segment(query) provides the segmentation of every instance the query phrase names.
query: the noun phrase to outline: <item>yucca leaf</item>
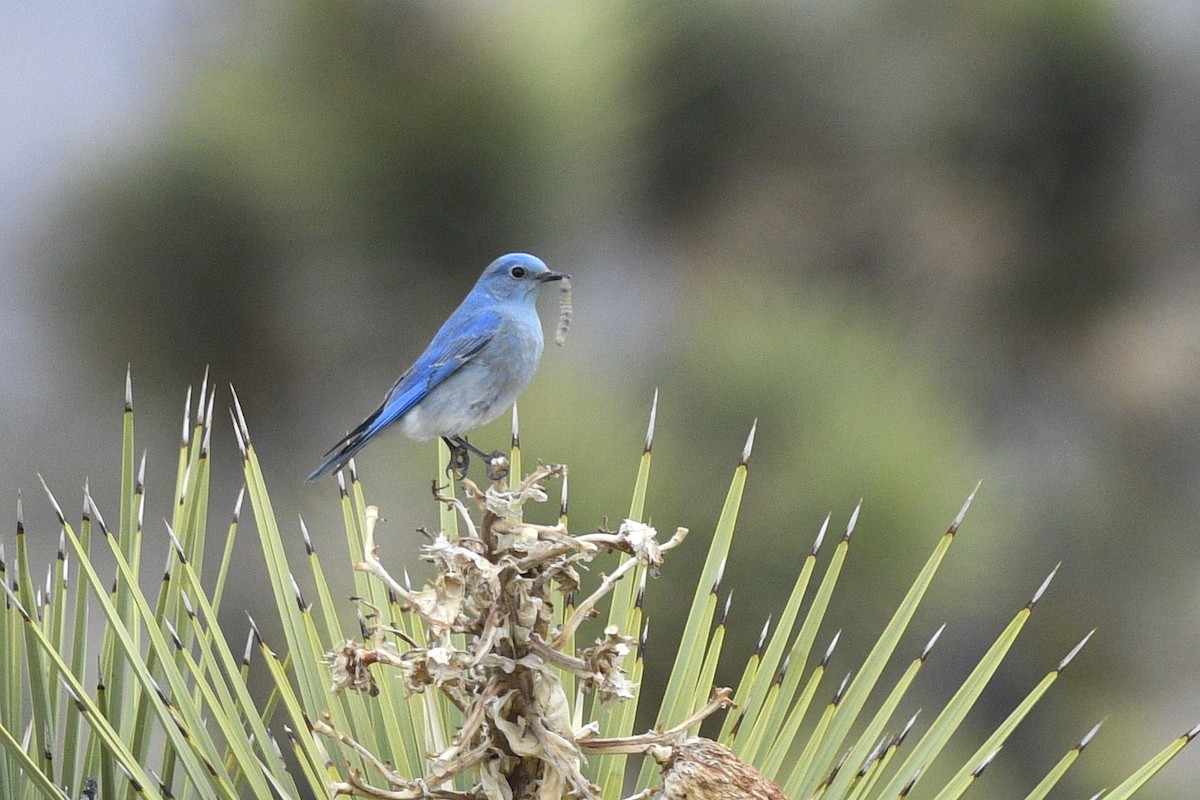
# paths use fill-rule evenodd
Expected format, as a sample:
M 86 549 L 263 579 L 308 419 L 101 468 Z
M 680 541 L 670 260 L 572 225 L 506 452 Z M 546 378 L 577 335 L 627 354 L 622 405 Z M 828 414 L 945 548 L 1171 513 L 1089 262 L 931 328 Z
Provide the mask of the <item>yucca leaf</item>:
M 21 744 L 13 736 L 7 726 L 0 724 L 0 740 L 16 768 L 18 774 L 4 776 L 4 783 L 10 785 L 10 792 L 7 796 L 15 798 L 20 796 L 15 779 L 22 774 L 28 782 L 22 781 L 27 791 L 38 791 L 42 797 L 52 800 L 72 800 L 69 796 L 55 785 L 45 773 L 39 764 L 31 758 Z M 8 767 L 8 759 L 0 759 L 4 764 L 3 770 L 7 773 Z
M 389 732 L 389 743 L 393 764 L 407 774 L 418 774 L 423 768 L 424 717 L 423 706 L 419 698 L 406 695 L 402 688 L 393 680 L 385 680 L 380 683 L 381 695 L 381 704 L 385 705 L 384 712 L 389 715 L 389 724 L 395 727 L 395 733 Z M 397 623 L 401 633 L 412 638 L 408 631 L 420 627 L 411 613 L 402 610 L 397 597 L 389 597 L 390 619 Z M 396 643 L 399 647 L 404 642 L 398 634 Z
M 233 515 L 228 529 L 219 569 L 212 595 L 212 605 L 215 613 L 219 613 L 225 588 L 232 564 L 234 546 L 239 525 L 242 507 L 245 496 L 245 485 L 244 482 L 239 491 L 235 502 Z
M 777 780 L 784 760 L 795 744 L 799 730 L 818 687 L 826 672 L 829 661 L 841 636 L 840 630 L 833 637 L 822 658 L 815 666 L 811 672 L 803 690 L 794 701 L 770 750 L 760 764 L 760 768 L 764 775 L 773 780 Z
M 288 670 L 275 653 L 266 643 L 252 618 L 251 625 L 254 637 L 284 709 L 293 724 L 289 734 L 292 738 L 295 754 L 301 765 L 311 791 L 320 796 L 327 792 L 326 781 L 335 779 L 337 775 L 328 760 L 328 756 L 317 743 L 312 732 L 312 723 L 302 704 L 302 700 L 293 690 L 288 675 Z
M 927 660 L 929 655 L 944 629 L 944 625 L 937 630 L 910 664 L 884 700 L 847 754 L 847 764 L 854 770 L 860 769 L 870 758 L 869 754 L 893 716 L 900 703 Z M 854 772 L 850 769 L 842 771 L 830 784 L 828 791 L 830 797 L 840 797 L 849 786 Z
M 795 682 L 784 688 L 782 682 L 786 675 L 781 669 L 786 647 L 816 564 L 816 555 L 830 519 L 826 517 L 815 544 L 806 557 L 768 645 L 761 658 L 760 666 L 744 697 L 735 696 L 735 700 L 742 709 L 742 735 L 733 739 L 732 750 L 745 760 L 755 762 L 758 749 L 772 729 L 769 723 L 762 726 L 756 726 L 759 715 L 765 713 L 767 719 L 781 719 L 792 698 Z M 777 701 L 770 709 L 765 709 L 768 686 L 772 689 Z M 801 668 L 807 656 L 807 645 L 801 645 L 796 664 Z
M 241 665 L 235 659 L 226 637 L 217 625 L 216 611 L 207 597 L 199 578 L 190 562 L 180 558 L 179 570 L 181 581 L 184 585 L 186 617 L 200 648 L 203 670 L 191 669 L 197 687 L 210 687 L 220 697 L 215 703 L 209 699 L 209 713 L 215 720 L 238 766 L 248 772 L 256 772 L 253 756 L 248 747 L 243 748 L 245 733 L 238 718 L 244 719 L 269 771 L 279 776 L 285 772 L 284 765 L 269 742 L 269 735 L 263 720 L 268 719 L 258 711 L 250 694 Z M 250 784 L 255 785 L 258 779 L 250 777 Z M 198 609 L 198 614 L 190 608 L 193 603 Z
M 317 664 L 311 657 L 307 634 L 292 592 L 292 571 L 288 565 L 274 511 L 262 477 L 262 473 L 236 393 L 233 393 L 234 423 L 243 462 L 243 471 L 268 572 L 269 581 L 289 651 L 295 653 L 294 665 L 302 706 L 315 711 L 327 709 L 329 705 L 326 682 L 318 672 Z
M 638 521 L 644 521 L 645 507 L 650 471 L 655 433 L 659 392 L 656 387 L 652 400 L 645 441 L 637 475 L 634 485 L 630 503 L 629 518 Z
M 231 718 L 228 713 L 238 708 L 223 681 L 217 680 L 210 682 L 203 679 L 205 667 L 198 663 L 189 650 L 185 647 L 177 632 L 168 620 L 164 624 L 179 656 L 184 673 L 194 679 L 195 693 L 195 702 L 208 710 L 209 729 L 216 728 L 227 745 L 226 756 L 222 765 L 229 764 L 232 755 L 232 764 L 223 769 L 229 775 L 231 788 L 238 796 L 242 796 L 242 788 L 238 785 L 241 780 L 249 783 L 248 790 L 255 796 L 264 796 L 268 789 L 251 749 L 248 738 L 235 717 Z M 207 648 L 201 648 L 202 657 L 212 669 L 213 676 L 217 674 Z
M 32 740 L 41 768 L 51 774 L 50 753 L 42 744 L 55 739 L 50 698 L 51 690 L 48 684 L 48 671 L 41 649 L 35 645 L 32 626 L 27 624 L 24 628 L 25 673 L 28 683 L 32 706 Z M 16 552 L 16 565 L 17 596 L 22 607 L 36 614 L 39 604 L 36 597 L 28 553 L 21 498 L 18 494 L 17 507 Z M 13 675 L 21 675 L 19 669 Z
M 377 684 L 380 694 L 371 704 L 377 728 L 385 733 L 379 745 L 373 752 L 386 754 L 391 763 L 406 774 L 419 774 L 424 771 L 425 733 L 423 723 L 425 716 L 425 706 L 418 698 L 407 698 L 395 681 L 389 676 Z M 372 602 L 381 615 L 378 624 L 398 623 L 405 635 L 419 631 L 423 634 L 422 623 L 410 613 L 402 609 L 395 596 L 378 582 L 371 580 L 369 597 L 375 598 Z M 356 518 L 366 532 L 377 523 L 377 509 L 366 506 Z M 360 543 L 357 560 L 361 559 L 366 541 L 374 541 L 372 529 L 366 537 L 358 536 L 349 527 L 346 532 L 348 541 L 354 536 Z M 355 474 L 354 482 L 356 503 L 362 503 L 363 489 Z M 349 698 L 349 702 L 361 705 L 365 702 L 363 698 Z M 372 737 L 368 730 L 368 737 L 359 739 L 361 744 Z M 365 578 L 365 573 L 355 571 Z M 364 630 L 363 639 L 368 638 Z
M 639 594 L 639 587 L 644 587 L 644 570 L 639 566 L 629 578 L 613 590 L 609 608 L 608 625 L 623 631 L 641 631 L 643 627 L 641 607 L 635 602 Z M 656 388 L 652 402 L 645 441 L 634 482 L 628 518 L 640 522 L 644 521 L 646 499 L 653 456 L 653 442 L 657 416 L 658 392 Z M 633 701 L 605 708 L 597 698 L 592 698 L 588 719 L 596 721 L 601 736 L 624 736 L 632 733 L 640 692 Z M 622 754 L 602 759 L 595 773 L 595 780 L 602 790 L 604 800 L 620 798 L 628 757 Z M 625 658 L 625 669 L 632 672 L 645 663 L 638 647 Z M 574 652 L 575 641 L 572 633 L 568 652 Z M 630 557 L 622 555 L 620 562 Z
M 1126 800 L 1149 781 L 1160 770 L 1198 735 L 1200 735 L 1200 725 L 1197 725 L 1176 739 L 1121 783 L 1105 795 L 1106 800 Z
M 337 618 L 337 606 L 329 590 L 329 585 L 306 525 L 301 518 L 300 531 L 308 558 L 308 566 L 317 589 L 317 606 L 320 610 L 327 647 L 321 643 L 319 633 L 314 633 L 316 648 L 326 650 L 338 648 L 345 638 Z M 350 722 L 350 731 L 361 744 L 375 752 L 380 752 L 380 740 L 376 738 L 376 731 L 384 729 L 383 718 L 379 716 L 380 704 L 373 705 L 374 715 L 366 709 L 361 697 L 351 694 L 336 699 L 343 705 Z M 301 615 L 306 613 L 301 603 Z
M 210 457 L 213 406 L 215 399 L 215 386 L 207 396 L 201 393 L 196 419 L 187 473 L 190 483 L 183 495 L 178 517 L 180 527 L 172 526 L 182 543 L 195 570 L 202 575 L 204 566 L 210 479 Z
M 797 669 L 785 675 L 779 687 L 780 700 L 760 723 L 757 713 L 751 714 L 749 709 L 756 709 L 761 700 L 761 677 L 767 667 L 765 655 L 763 668 L 757 671 L 755 681 L 746 690 L 740 685 L 734 700 L 746 709 L 743 713 L 746 721 L 739 717 L 739 730 L 736 736 L 731 729 L 728 735 L 736 752 L 740 752 L 738 745 L 739 737 L 744 750 L 748 728 L 759 728 L 769 737 L 774 737 L 780 729 L 785 712 L 790 708 L 798 690 L 803 671 L 801 666 L 808 661 L 813 643 L 823 621 L 846 558 L 853 533 L 861 508 L 861 502 L 851 514 L 844 534 L 835 548 L 834 553 L 807 611 L 804 620 L 787 656 L 788 663 L 797 665 Z M 820 528 L 793 588 L 792 596 L 802 595 L 806 588 L 829 525 L 831 517 L 827 515 Z M 771 639 L 773 658 L 776 662 L 788 635 L 777 632 Z M 743 757 L 756 761 L 761 751 L 756 747 L 754 752 L 745 752 Z M 788 620 L 789 635 L 793 623 Z M 767 738 L 766 744 L 771 745 L 771 738 Z M 738 698 L 743 691 L 746 697 Z
M 365 503 L 355 465 L 352 460 L 347 469 L 339 472 L 337 476 L 340 502 L 350 565 L 363 558 Z M 379 608 L 387 600 L 382 587 L 362 571 L 354 570 L 353 575 L 356 596 L 361 597 Z
M 728 618 L 732 602 L 732 592 L 727 598 L 705 652 L 704 660 L 693 696 L 693 703 L 688 714 L 696 712 L 705 705 L 715 686 L 715 676 L 722 652 Z M 699 722 L 688 729 L 688 736 L 698 735 L 700 726 Z
M 789 797 L 796 797 L 800 795 L 802 782 L 806 776 L 817 772 L 816 762 L 821 750 L 821 744 L 826 740 L 830 726 L 844 697 L 852 675 L 848 673 L 843 678 L 832 698 L 824 708 L 809 739 L 802 750 L 786 780 L 782 785 L 785 794 Z M 813 794 L 816 789 L 815 785 L 805 796 Z
M 744 695 L 749 696 L 749 688 L 752 684 L 760 666 L 761 660 L 773 619 L 769 615 L 764 623 L 757 641 L 745 663 L 741 677 L 734 686 L 742 690 Z M 734 736 L 739 732 L 745 712 L 744 706 L 745 698 L 740 704 L 735 693 L 733 708 L 725 715 L 718 741 L 727 746 L 731 743 Z
M 121 470 L 119 490 L 119 516 L 116 536 L 126 562 L 134 566 L 135 575 L 140 567 L 140 539 L 135 530 L 136 497 L 134 415 L 131 372 L 127 366 L 122 434 Z M 125 660 L 118 657 L 117 643 L 109 627 L 103 648 L 104 660 L 103 668 L 109 693 L 110 715 L 127 740 L 133 735 L 135 705 L 140 696 L 139 692 L 126 691 L 128 674 Z M 128 632 L 135 651 L 140 648 L 140 634 L 127 587 L 114 578 L 113 591 L 116 610 L 121 623 Z
M 122 706 L 125 711 L 132 709 L 129 742 L 131 752 L 141 761 L 145 761 L 150 744 L 151 730 L 147 722 L 151 713 L 146 697 L 139 695 Z M 171 585 L 171 553 L 168 548 L 167 562 L 162 574 L 160 586 L 153 615 L 153 620 L 170 622 L 171 616 L 168 609 L 173 607 L 174 594 Z M 137 537 L 140 543 L 143 521 L 142 511 L 144 494 L 145 454 L 143 454 L 133 492 L 138 513 L 134 527 L 139 533 Z M 159 663 L 160 652 L 152 649 L 146 656 L 145 665 L 148 672 L 157 682 L 164 682 L 165 676 Z M 169 745 L 164 748 L 162 759 L 162 778 L 169 783 L 174 775 L 174 751 Z M 102 531 L 104 523 L 89 492 L 85 491 L 85 500 L 89 518 L 94 515 Z
M 211 774 L 207 785 L 214 785 L 229 797 L 235 796 L 227 773 L 220 767 L 221 758 L 205 727 L 202 714 L 190 695 L 189 684 L 174 660 L 174 650 L 158 627 L 159 622 L 137 584 L 137 576 L 132 573 L 117 542 L 109 535 L 93 503 L 93 517 L 110 548 L 122 580 L 133 585 L 128 592 L 131 607 L 140 615 L 152 653 L 156 655 L 171 693 L 169 700 L 150 672 L 127 629 L 116 631 L 118 642 L 130 667 L 131 675 L 143 686 L 142 696 L 153 708 L 170 735 L 175 723 L 180 723 L 188 733 L 185 738 L 170 737 L 179 757 L 183 758 L 185 766 L 189 765 L 188 753 L 179 748 L 194 749 Z M 69 537 L 73 537 L 70 526 L 60 520 L 66 528 Z M 155 695 L 163 702 L 152 702 Z
M 559 629 L 568 617 L 568 609 L 571 604 L 570 599 L 556 586 L 552 591 L 553 615 L 551 625 L 552 630 Z M 569 486 L 569 474 L 564 474 L 561 480 L 558 522 L 563 528 L 568 528 L 569 519 L 568 510 Z M 567 669 L 555 668 L 562 685 L 565 696 L 569 699 L 576 698 L 576 682 L 574 673 Z M 564 651 L 571 653 L 576 652 L 575 635 L 573 631 L 564 645 Z M 577 729 L 582 723 L 582 719 L 576 719 Z M 582 714 L 582 706 L 576 702 L 580 714 Z
M 848 791 L 841 796 L 838 800 L 861 800 L 868 795 L 880 773 L 884 763 L 883 758 L 892 737 L 885 736 L 872 749 L 865 762 L 853 775 L 848 786 Z M 832 797 L 838 797 L 836 789 L 831 786 L 828 794 Z M 848 756 L 847 761 L 853 763 Z
M 699 577 L 677 657 L 671 672 L 657 719 L 658 725 L 684 718 L 691 704 L 690 693 L 695 684 L 702 661 L 706 632 L 711 624 L 715 605 L 711 600 L 711 587 L 716 583 L 728 556 L 745 485 L 757 421 L 751 429 L 737 466 L 712 538 L 703 568 Z
M 449 537 L 458 537 L 458 518 L 453 509 L 444 504 L 439 504 L 439 525 L 442 532 Z M 445 442 L 439 439 L 437 445 L 438 480 L 447 475 L 450 463 L 451 454 Z M 361 509 L 361 497 L 360 502 Z
M 1080 651 L 1094 633 L 1094 628 L 1049 672 L 981 745 L 954 777 L 948 787 L 960 784 L 990 755 L 997 753 L 1009 736 L 1034 706 L 1056 681 L 1066 667 Z M 949 800 L 953 796 L 939 794 L 934 800 Z
M 0 669 L 4 669 L 4 674 L 15 676 L 20 675 L 22 633 L 20 629 L 21 625 L 15 608 L 6 597 L 0 611 Z M 21 680 L 7 680 L 0 687 L 0 728 L 21 730 L 23 718 L 23 700 L 21 692 Z M 28 760 L 28 754 L 22 752 L 22 756 L 14 756 L 14 760 L 0 758 L 0 788 L 6 796 L 17 797 L 17 784 L 21 771 L 18 760 L 22 763 Z M 8 586 L 8 564 L 3 543 L 0 543 L 0 585 Z
M 924 769 L 933 762 L 973 705 L 1008 652 L 1031 615 L 1034 608 L 1057 572 L 1057 566 L 1043 582 L 1030 600 L 1013 618 L 952 697 L 900 767 L 897 774 L 881 793 L 886 797 L 888 792 L 900 788 L 904 781 L 903 776 L 918 768 Z
M 50 640 L 54 643 L 57 650 L 61 653 L 67 652 L 65 638 L 65 622 L 67 606 L 66 600 L 68 576 L 68 563 L 65 548 L 65 537 L 60 533 L 52 575 L 48 569 L 46 596 L 49 605 L 48 630 Z M 50 692 L 52 718 L 59 719 L 59 706 L 57 693 Z
M 936 800 L 956 800 L 962 796 L 976 780 L 980 778 L 985 770 L 1001 751 L 997 749 L 988 754 L 981 760 L 977 761 L 970 769 L 952 778 L 942 791 L 938 793 Z
M 89 631 L 89 617 L 88 584 L 76 576 L 74 596 L 70 618 L 71 633 L 70 654 L 70 671 L 76 675 L 83 675 L 87 657 L 87 635 Z M 60 774 L 60 782 L 67 787 L 80 787 L 83 779 L 82 765 L 78 760 L 80 753 L 79 745 L 83 731 L 82 720 L 75 705 L 67 702 L 64 709 L 63 724 L 62 770 Z M 82 519 L 78 536 L 84 552 L 89 552 L 91 533 L 90 507 L 88 488 L 85 483 Z
M 111 533 L 86 489 L 83 519 L 77 536 L 47 488 L 67 544 L 47 570 L 45 586 L 34 585 L 21 524 L 15 561 L 7 564 L 0 544 L 0 580 L 7 598 L 0 614 L 0 666 L 29 680 L 0 686 L 0 791 L 17 800 L 75 800 L 84 775 L 99 776 L 104 797 L 292 800 L 350 790 L 349 772 L 396 787 L 428 773 L 433 755 L 445 751 L 464 716 L 440 691 L 408 695 L 393 671 L 377 673 L 379 694 L 333 693 L 322 660 L 325 650 L 345 640 L 324 564 L 300 522 L 317 602 L 310 606 L 294 579 L 242 410 L 234 397 L 235 432 L 243 458 L 243 484 L 211 595 L 202 572 L 209 503 L 211 418 L 214 398 L 204 379 L 193 414 L 189 391 L 169 536 L 173 547 L 153 609 L 139 584 L 146 455 L 134 473 L 131 381 L 127 373 L 122 455 L 121 526 Z M 916 715 L 895 738 L 884 732 L 923 667 L 932 640 L 870 712 L 866 707 L 972 502 L 969 497 L 857 672 L 849 674 L 815 721 L 810 711 L 838 637 L 812 669 L 805 669 L 846 559 L 857 510 L 803 614 L 824 529 L 806 558 L 769 641 L 768 624 L 737 685 L 738 713 L 726 715 L 721 737 L 797 800 L 878 800 L 907 796 L 948 743 L 1008 652 L 1048 583 L 1017 613 L 914 746 L 902 748 Z M 658 717 L 693 733 L 719 700 L 704 704 L 721 657 L 728 603 L 715 624 L 718 579 L 733 536 L 754 432 L 752 428 L 718 522 Z M 236 660 L 216 620 L 244 497 L 250 499 L 287 648 L 281 659 L 254 626 L 246 654 Z M 447 643 L 443 635 L 428 637 L 424 621 L 380 580 L 356 571 L 363 643 L 394 641 L 399 649 Z M 1022 700 L 947 782 L 930 789 L 936 800 L 952 800 L 965 794 L 1082 646 L 1082 641 Z M 621 558 L 608 619 L 641 636 L 625 660 L 629 680 L 641 682 L 648 625 L 642 614 L 647 571 Z M 353 461 L 338 481 L 350 559 L 357 562 L 373 544 L 378 511 L 367 504 Z M 574 730 L 592 721 L 621 739 L 632 729 L 635 702 L 587 713 L 565 661 L 550 666 L 574 701 Z M 609 799 L 620 795 L 626 753 L 644 752 L 648 735 L 593 759 L 587 768 Z M 91 602 L 98 604 L 106 630 L 96 691 L 86 694 L 80 678 L 88 665 L 87 629 Z M 1174 741 L 1108 795 L 1128 799 L 1200 732 L 1200 726 Z M 630 520 L 644 517 L 657 394 L 630 505 Z M 103 583 L 88 552 L 92 528 L 101 531 L 117 565 L 117 582 Z M 571 654 L 580 616 L 554 587 L 552 620 Z M 250 643 L 257 643 L 272 687 L 258 709 L 248 687 Z M 1044 800 L 1095 733 L 1095 728 L 1033 788 L 1026 800 Z M 472 523 L 462 506 L 437 504 L 448 535 Z M 280 707 L 294 761 L 284 759 L 268 727 Z M 522 455 L 514 407 L 511 475 L 519 476 Z M 477 791 L 475 775 L 463 770 L 452 777 L 455 791 Z M 143 766 L 145 752 L 163 751 L 162 777 Z M 468 652 L 470 636 L 455 631 L 449 646 Z M 655 765 L 646 758 L 637 785 L 649 786 Z M 567 529 L 567 486 L 564 475 L 559 520 Z
M 822 624 L 846 558 L 861 509 L 861 501 L 851 514 L 844 533 L 837 544 L 788 656 L 789 663 L 804 664 L 808 660 L 815 637 Z M 803 670 L 796 670 L 785 676 L 780 688 L 781 695 L 786 701 L 777 704 L 772 713 L 758 723 L 773 739 L 769 750 L 777 754 L 769 760 L 781 764 L 784 754 L 792 747 L 811 694 L 802 704 L 795 701 Z M 814 561 L 823 541 L 830 519 L 827 515 L 817 535 L 806 562 Z M 833 647 L 838 639 L 839 631 L 822 661 L 822 666 L 827 662 Z M 787 725 L 783 724 L 783 713 L 792 708 Z M 786 738 L 779 736 L 778 731 L 791 731 Z M 744 732 L 740 729 L 730 734 L 745 736 Z
M 1074 763 L 1097 733 L 1103 723 L 1096 724 L 1051 770 L 1023 800 L 1043 800 L 1056 785 L 1066 772 Z
M 522 470 L 519 417 L 518 407 L 515 402 L 512 407 L 510 447 L 509 460 L 509 474 L 517 479 L 523 474 Z
M 90 729 L 84 773 L 92 775 L 99 774 L 99 786 L 104 787 L 115 787 L 116 759 L 114 752 L 107 747 L 103 731 L 98 729 L 96 725 L 90 725 Z M 108 696 L 108 690 L 103 678 L 103 660 L 101 660 L 95 693 L 94 707 L 98 713 L 105 715 L 107 722 L 107 714 L 111 707 Z M 81 711 L 84 705 L 80 705 Z
M 95 703 L 89 697 L 54 649 L 52 644 L 32 617 L 22 606 L 19 600 L 8 587 L 3 586 L 9 601 L 20 616 L 26 630 L 30 632 L 37 651 L 45 655 L 48 661 L 106 749 L 114 757 L 139 785 L 146 789 L 149 797 L 156 798 L 160 797 L 154 782 L 125 746 L 124 742 Z M 36 765 L 32 771 L 44 777 L 46 772 L 33 760 L 23 762 Z M 5 741 L 16 743 L 9 730 L 4 727 Z M 205 792 L 201 783 L 201 796 L 208 798 L 215 797 L 211 790 Z M 115 609 L 111 609 L 111 615 L 115 617 Z M 111 779 L 105 786 L 113 786 Z
M 828 764 L 839 750 L 893 653 L 952 543 L 978 489 L 976 486 L 939 542 L 878 639 L 848 689 L 836 716 L 808 768 L 807 774 L 795 787 L 799 794 L 811 793 L 820 782 L 823 765 Z
M 319 796 L 329 792 L 328 783 L 334 776 L 332 764 L 324 750 L 317 745 L 309 730 L 306 736 L 307 742 L 303 743 L 290 726 L 284 725 L 284 730 L 292 750 L 294 761 L 299 764 L 307 784 L 314 795 Z M 325 775 L 318 773 L 318 766 Z M 320 759 L 314 759 L 314 755 L 319 755 Z
M 790 699 L 781 697 L 780 688 L 790 669 L 790 662 L 786 658 L 763 693 L 763 697 L 754 704 L 761 716 L 771 714 L 777 706 L 785 706 Z M 764 725 L 748 722 L 748 715 L 739 715 L 734 732 L 735 736 L 744 729 L 749 733 L 740 739 L 747 751 L 756 752 L 763 744 L 769 733 Z M 768 672 L 763 664 L 757 669 L 756 678 Z M 748 760 L 748 763 L 762 763 L 760 758 Z
M 711 625 L 715 603 L 710 602 L 711 588 L 716 582 L 729 553 L 745 484 L 757 423 L 757 419 L 752 426 L 737 465 L 699 577 L 679 647 L 656 718 L 656 727 L 667 728 L 672 722 L 684 719 L 691 707 L 691 693 L 694 689 L 702 664 L 707 632 Z M 636 787 L 640 790 L 649 786 L 654 763 L 646 758 L 639 775 Z
M 307 526 L 302 518 L 298 520 L 301 535 L 309 564 L 309 569 L 315 588 L 318 606 L 321 611 L 321 620 L 326 639 L 331 647 L 337 646 L 343 637 L 335 603 L 331 594 L 326 576 L 319 557 L 314 546 Z

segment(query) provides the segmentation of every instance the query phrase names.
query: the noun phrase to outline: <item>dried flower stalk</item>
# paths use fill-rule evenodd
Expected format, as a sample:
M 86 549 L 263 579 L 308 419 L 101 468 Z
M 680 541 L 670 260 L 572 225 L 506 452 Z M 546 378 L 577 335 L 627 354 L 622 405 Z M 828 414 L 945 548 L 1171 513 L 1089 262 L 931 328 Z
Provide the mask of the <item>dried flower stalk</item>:
M 567 474 L 564 466 L 542 465 L 511 490 L 501 479 L 482 491 L 469 480 L 461 481 L 465 494 L 482 516 L 477 524 L 464 501 L 435 491 L 436 498 L 458 512 L 465 534 L 456 538 L 439 533 L 423 549 L 423 558 L 435 566 L 436 578 L 417 591 L 394 579 L 379 559 L 374 533 L 379 514 L 373 506 L 367 510 L 363 559 L 354 566 L 380 580 L 427 629 L 427 646 L 397 640 L 392 629 L 376 624 L 365 642 L 348 641 L 326 656 L 335 692 L 348 690 L 379 694 L 372 668 L 396 669 L 408 694 L 438 690 L 463 712 L 464 721 L 450 742 L 428 758 L 423 777 L 403 777 L 327 720 L 314 724 L 314 730 L 349 750 L 383 776 L 388 786 L 373 786 L 355 769 L 329 787 L 333 793 L 387 799 L 517 800 L 574 797 L 599 800 L 600 792 L 581 772 L 586 754 L 629 753 L 652 755 L 669 768 L 664 786 L 676 786 L 689 773 L 694 740 L 683 741 L 687 728 L 730 703 L 728 690 L 717 691 L 708 705 L 674 729 L 618 739 L 597 739 L 593 726 L 573 727 L 570 702 L 559 677 L 560 670 L 574 674 L 581 691 L 594 693 L 606 704 L 634 697 L 634 687 L 623 667 L 635 639 L 611 625 L 594 644 L 569 653 L 566 644 L 623 577 L 639 564 L 655 576 L 665 554 L 682 543 L 688 531 L 680 527 L 667 542 L 659 542 L 654 528 L 628 519 L 617 529 L 574 536 L 562 525 L 545 526 L 523 521 L 523 504 L 548 500 L 542 481 Z M 559 627 L 554 625 L 553 592 L 573 593 L 579 587 L 579 566 L 612 551 L 632 555 L 601 582 Z M 473 787 L 465 792 L 453 788 L 459 775 L 471 775 Z

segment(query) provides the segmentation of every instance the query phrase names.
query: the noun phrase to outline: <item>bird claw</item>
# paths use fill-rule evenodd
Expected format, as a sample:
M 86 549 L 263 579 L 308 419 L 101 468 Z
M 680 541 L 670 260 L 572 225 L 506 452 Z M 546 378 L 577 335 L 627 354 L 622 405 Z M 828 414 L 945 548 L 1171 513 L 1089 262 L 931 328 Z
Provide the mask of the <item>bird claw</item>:
M 451 438 L 447 437 L 443 438 L 450 451 L 450 458 L 445 473 L 454 480 L 463 480 L 466 476 L 472 453 L 481 457 L 487 459 L 486 473 L 488 478 L 494 482 L 507 476 L 509 471 L 509 464 L 506 454 L 498 450 L 488 454 L 470 444 L 465 438 L 460 436 Z
M 470 460 L 469 452 L 465 449 L 452 450 L 450 460 L 446 468 L 446 474 L 449 479 L 462 481 L 466 476 Z
M 486 473 L 489 479 L 493 481 L 498 481 L 506 477 L 509 472 L 509 462 L 507 456 L 501 451 L 493 451 L 489 458 L 486 468 Z
M 459 437 L 454 439 L 444 438 L 444 441 L 449 449 L 450 455 L 446 470 L 446 474 L 449 479 L 461 481 L 466 475 L 470 460 L 469 445 Z

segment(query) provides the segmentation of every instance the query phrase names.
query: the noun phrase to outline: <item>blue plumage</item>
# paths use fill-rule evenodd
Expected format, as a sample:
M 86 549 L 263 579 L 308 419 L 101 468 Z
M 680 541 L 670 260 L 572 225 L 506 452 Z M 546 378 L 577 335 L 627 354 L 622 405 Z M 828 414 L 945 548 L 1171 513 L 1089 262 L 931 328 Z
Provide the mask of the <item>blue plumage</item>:
M 536 305 L 542 286 L 568 276 L 549 270 L 539 258 L 521 252 L 502 256 L 487 267 L 469 294 L 441 327 L 422 355 L 396 382 L 379 408 L 326 454 L 327 458 L 307 479 L 340 469 L 374 436 L 393 424 L 410 439 L 425 440 L 441 437 L 464 458 L 468 446 L 461 435 L 503 414 L 529 384 L 539 363 L 543 347 L 543 335 Z

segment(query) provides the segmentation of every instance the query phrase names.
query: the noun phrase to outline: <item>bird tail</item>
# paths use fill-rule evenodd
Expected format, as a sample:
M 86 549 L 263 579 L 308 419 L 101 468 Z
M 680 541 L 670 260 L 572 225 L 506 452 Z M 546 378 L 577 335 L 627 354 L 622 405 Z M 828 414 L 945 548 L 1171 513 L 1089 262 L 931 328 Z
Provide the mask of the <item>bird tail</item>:
M 305 481 L 312 481 L 325 474 L 341 470 L 367 442 L 376 431 L 371 427 L 379 415 L 378 411 L 365 420 L 357 427 L 331 448 L 326 454 L 327 459 L 307 477 Z

